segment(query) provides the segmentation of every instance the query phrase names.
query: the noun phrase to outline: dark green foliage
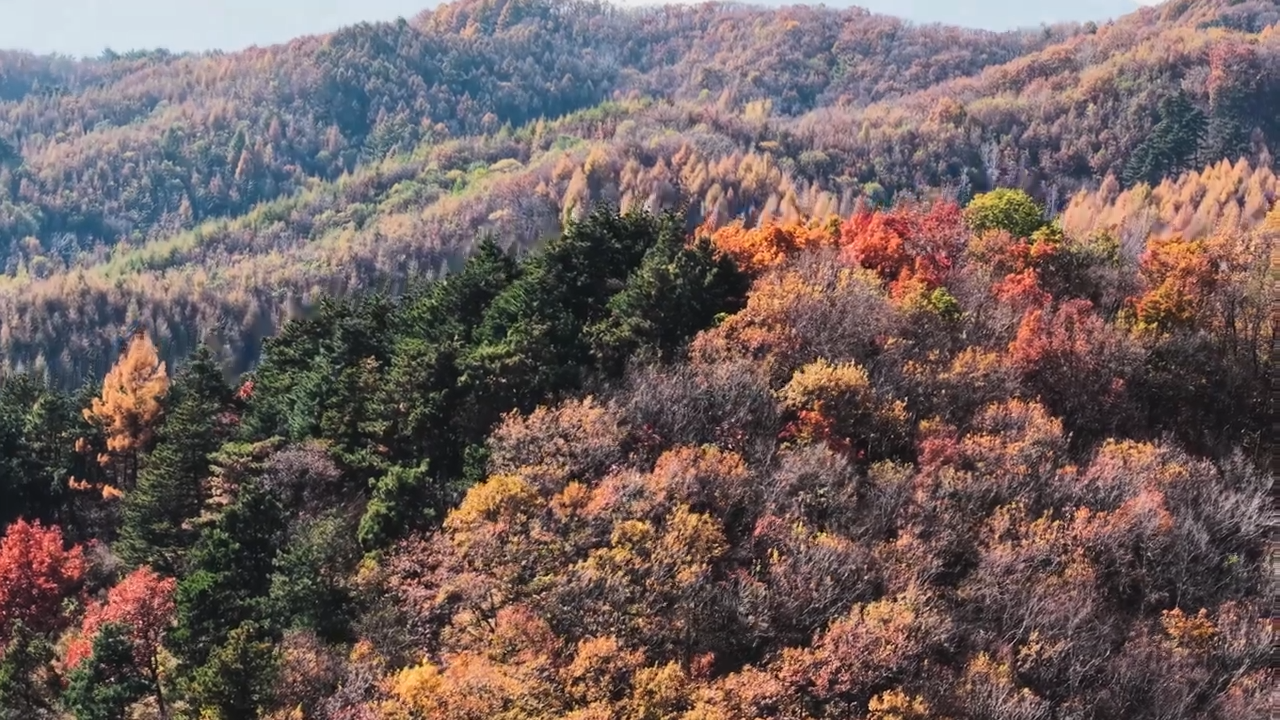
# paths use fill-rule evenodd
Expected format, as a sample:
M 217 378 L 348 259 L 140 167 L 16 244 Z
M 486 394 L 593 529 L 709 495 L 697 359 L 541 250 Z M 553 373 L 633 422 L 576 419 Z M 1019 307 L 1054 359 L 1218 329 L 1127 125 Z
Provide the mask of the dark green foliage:
M 442 517 L 444 511 L 460 492 L 452 492 L 450 483 L 435 480 L 428 471 L 427 465 L 412 468 L 395 466 L 374 482 L 372 494 L 358 528 L 358 537 L 362 546 L 369 549 L 386 547 L 397 538 L 404 537 L 411 530 L 425 526 Z
M 270 633 L 261 625 L 251 622 L 246 622 L 230 630 L 225 641 L 210 654 L 207 662 L 193 673 L 190 685 L 191 701 L 204 712 L 212 711 L 218 720 L 255 720 L 260 717 L 270 697 L 276 666 L 276 652 Z
M 163 573 L 174 574 L 181 568 L 184 553 L 194 543 L 196 530 L 191 522 L 200 514 L 203 501 L 203 484 L 210 475 L 210 455 L 217 451 L 225 437 L 222 414 L 230 403 L 231 393 L 210 353 L 202 347 L 177 377 L 170 394 L 170 409 L 160 434 L 160 442 L 144 463 L 137 487 L 125 497 L 119 552 L 126 561 L 134 565 L 146 564 Z
M 110 623 L 103 626 L 94 641 L 92 655 L 84 661 L 71 673 L 67 690 L 63 699 L 66 706 L 78 720 L 125 720 L 130 706 L 147 695 L 151 688 L 151 684 L 134 662 L 133 645 L 123 624 Z
M 639 269 L 628 279 L 626 288 L 610 300 L 608 317 L 587 329 L 595 354 L 603 366 L 615 372 L 631 357 L 651 356 L 665 363 L 673 360 L 676 354 L 696 333 L 712 324 L 717 315 L 741 309 L 750 281 L 727 256 L 717 255 L 709 240 L 704 238 L 687 248 L 679 228 L 669 227 L 646 255 Z
M 1127 186 L 1140 183 L 1157 184 L 1166 177 L 1178 174 L 1193 167 L 1206 133 L 1206 121 L 1204 113 L 1193 105 L 1185 93 L 1180 92 L 1162 100 L 1159 107 L 1160 119 L 1147 139 L 1137 148 L 1124 167 L 1123 180 Z
M 84 464 L 73 452 L 74 440 L 84 423 L 75 411 L 72 401 L 33 375 L 20 375 L 0 380 L 0 527 L 19 517 L 48 522 L 66 520 L 65 496 L 67 479 L 82 469 Z
M 170 644 L 180 659 L 190 668 L 202 666 L 214 649 L 225 641 L 232 629 L 252 618 L 263 617 L 276 557 L 283 541 L 284 511 L 275 497 L 250 483 L 241 487 L 239 497 L 200 537 L 189 558 L 187 575 L 179 582 L 176 595 L 177 615 L 176 627 L 170 636 Z
M 0 720 L 30 720 L 49 716 L 59 689 L 50 665 L 54 657 L 53 648 L 48 641 L 19 622 L 11 626 L 9 643 L 0 650 Z
M 350 526 L 341 516 L 329 515 L 306 523 L 298 529 L 276 561 L 269 594 L 270 614 L 276 626 L 285 629 L 309 629 L 328 641 L 345 641 L 355 605 L 345 580 L 360 556 Z
M 484 239 L 459 273 L 417 289 L 394 304 L 378 296 L 341 303 L 326 301 L 313 318 L 295 321 L 267 346 L 267 357 L 257 372 L 245 431 L 256 437 L 279 434 L 295 440 L 323 440 L 346 471 L 347 481 L 369 489 L 369 501 L 358 531 L 362 546 L 372 551 L 440 520 L 472 479 L 483 473 L 483 443 L 493 425 L 512 409 L 525 411 L 576 390 L 597 372 L 616 373 L 635 352 L 667 360 L 720 313 L 738 308 L 747 284 L 730 259 L 717 257 L 707 241 L 687 248 L 681 218 L 599 206 L 521 264 L 512 259 L 491 239 Z
M 323 300 L 314 318 L 288 323 L 279 337 L 266 342 L 264 363 L 253 376 L 254 398 L 244 425 L 247 432 L 256 438 L 277 435 L 296 440 L 319 436 L 334 441 L 336 451 L 354 463 L 371 463 L 369 439 L 375 419 L 374 369 L 387 361 L 391 344 L 390 324 L 393 318 L 393 305 L 379 295 L 352 301 Z
M 17 165 L 21 163 L 21 155 L 5 138 L 0 138 L 0 166 L 9 165 Z

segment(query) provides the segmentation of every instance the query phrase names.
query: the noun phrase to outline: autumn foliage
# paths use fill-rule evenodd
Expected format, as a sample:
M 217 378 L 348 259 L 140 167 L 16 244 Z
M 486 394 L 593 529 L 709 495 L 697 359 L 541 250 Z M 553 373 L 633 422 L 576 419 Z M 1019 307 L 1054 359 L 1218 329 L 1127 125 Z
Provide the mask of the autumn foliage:
M 119 359 L 103 380 L 101 396 L 94 399 L 91 405 L 83 411 L 85 419 L 100 429 L 105 437 L 106 451 L 99 456 L 99 463 L 112 471 L 115 482 L 126 489 L 131 488 L 136 478 L 139 454 L 149 448 L 162 411 L 161 402 L 170 385 L 164 363 L 159 359 L 156 348 L 145 332 L 139 331 L 131 336 Z
M 109 623 L 119 623 L 125 627 L 133 644 L 134 657 L 138 667 L 146 670 L 149 674 L 155 672 L 157 659 L 166 633 L 173 620 L 175 579 L 161 577 L 145 566 L 128 575 L 108 590 L 105 601 L 93 603 L 86 609 L 79 634 L 66 651 L 66 665 L 72 669 L 90 654 L 94 638 L 102 626 Z
M 40 632 L 51 632 L 66 626 L 70 620 L 63 611 L 63 602 L 79 591 L 88 565 L 80 546 L 67 547 L 60 528 L 19 520 L 5 528 L 5 535 L 0 540 L 0 638 L 6 638 L 16 622 Z
M 1149 8 L 1104 26 L 993 34 L 907 25 L 854 10 L 688 6 L 635 11 L 555 2 L 462 0 L 413 19 L 229 55 L 130 54 L 83 62 L 0 54 L 0 125 L 20 132 L 0 155 L 0 545 L 0 716 L 228 720 L 1255 720 L 1270 715 L 1269 532 L 1274 259 L 1280 224 L 1274 163 L 1277 13 L 1266 1 L 1186 0 Z

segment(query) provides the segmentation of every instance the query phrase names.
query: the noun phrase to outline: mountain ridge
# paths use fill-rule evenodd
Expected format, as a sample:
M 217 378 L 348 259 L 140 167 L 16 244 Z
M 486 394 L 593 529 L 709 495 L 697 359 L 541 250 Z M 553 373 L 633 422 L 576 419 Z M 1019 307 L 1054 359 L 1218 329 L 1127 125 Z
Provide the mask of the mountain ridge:
M 327 34 L 361 21 L 392 22 L 398 17 L 410 18 L 432 12 L 436 8 L 414 0 L 384 0 L 362 4 L 359 10 L 333 1 L 308 3 L 304 12 L 284 1 L 266 6 L 246 0 L 183 7 L 183 2 L 156 3 L 152 0 L 131 0 L 151 4 L 140 8 L 119 2 L 111 15 L 103 17 L 98 6 L 76 7 L 76 0 L 60 3 L 56 17 L 51 10 L 27 9 L 25 13 L 10 13 L 6 27 L 0 27 L 0 47 L 25 47 L 44 54 L 59 48 L 73 57 L 95 56 L 102 52 L 121 54 L 167 48 L 174 52 L 232 52 L 287 43 L 300 36 Z M 1140 4 L 1134 0 L 1083 0 L 1073 3 L 1030 4 L 999 0 L 994 2 L 921 0 L 866 0 L 826 4 L 834 9 L 864 7 L 872 12 L 893 15 L 919 23 L 951 24 L 976 29 L 1009 30 L 1072 22 L 1106 22 L 1134 10 Z M 620 5 L 633 7 L 676 3 L 619 0 Z M 775 8 L 784 4 L 763 2 L 757 6 Z M 252 16 L 254 22 L 228 21 Z

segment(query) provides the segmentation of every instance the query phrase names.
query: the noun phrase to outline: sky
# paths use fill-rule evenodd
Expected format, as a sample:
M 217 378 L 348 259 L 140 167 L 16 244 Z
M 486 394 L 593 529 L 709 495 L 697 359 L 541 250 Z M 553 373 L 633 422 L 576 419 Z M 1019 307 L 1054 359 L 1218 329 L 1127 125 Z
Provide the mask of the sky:
M 282 42 L 303 35 L 327 32 L 358 22 L 412 17 L 435 2 L 431 0 L 0 0 L 0 48 L 95 57 L 108 47 L 118 52 L 163 47 L 176 52 L 218 49 L 230 51 Z M 1030 25 L 1061 20 L 1105 20 L 1144 4 L 1154 4 L 1159 0 L 852 0 L 854 4 L 919 21 L 937 21 L 1006 30 L 1012 24 Z M 627 4 L 649 4 L 660 0 L 623 0 Z M 843 5 L 839 0 L 827 0 L 827 5 Z
M 233 51 L 256 45 L 281 43 L 298 36 L 327 32 L 362 21 L 394 20 L 398 17 L 413 17 L 431 4 L 433 0 L 0 0 L 0 48 L 96 57 L 107 47 L 119 52 L 163 47 L 176 52 L 215 49 Z

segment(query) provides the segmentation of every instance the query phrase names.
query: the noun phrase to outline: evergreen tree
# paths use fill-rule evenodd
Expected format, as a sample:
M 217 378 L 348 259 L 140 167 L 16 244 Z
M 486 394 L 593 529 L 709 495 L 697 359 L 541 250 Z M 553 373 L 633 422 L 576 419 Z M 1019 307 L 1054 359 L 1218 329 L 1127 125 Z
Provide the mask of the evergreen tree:
M 1203 112 L 1194 106 L 1183 91 L 1162 100 L 1159 106 L 1159 121 L 1154 127 L 1149 137 L 1135 150 L 1126 165 L 1123 174 L 1123 180 L 1128 186 L 1139 183 L 1158 184 L 1166 177 L 1178 174 L 1192 167 L 1206 133 L 1206 120 Z
M 88 425 L 77 412 L 70 398 L 52 388 L 46 387 L 27 414 L 24 427 L 28 452 L 27 476 L 30 487 L 38 498 L 36 510 L 31 515 L 68 526 L 71 520 L 67 516 L 66 500 L 69 477 L 87 477 L 91 466 L 81 457 L 77 457 L 74 449 L 78 431 Z
M 603 367 L 614 373 L 620 371 L 628 359 L 637 355 L 651 356 L 663 362 L 671 362 L 678 350 L 701 330 L 711 325 L 719 314 L 737 311 L 743 304 L 749 285 L 748 279 L 728 255 L 717 255 L 709 240 L 705 238 L 688 247 L 678 227 L 668 222 L 657 244 L 650 249 L 640 267 L 628 280 L 626 288 L 609 301 L 609 317 L 587 329 L 595 354 Z
M 456 494 L 447 479 L 431 476 L 425 463 L 417 467 L 410 468 L 395 466 L 373 483 L 373 493 L 358 527 L 358 537 L 361 545 L 370 550 L 387 547 L 413 530 L 424 528 L 441 518 Z
M 241 488 L 237 500 L 223 512 L 215 524 L 204 530 L 188 559 L 188 574 L 180 582 L 177 589 L 177 620 L 175 629 L 170 635 L 170 646 L 188 669 L 203 666 L 215 648 L 225 642 L 231 630 L 250 619 L 263 617 L 276 556 L 281 546 L 284 526 L 283 510 L 274 496 L 250 482 Z
M 560 237 L 553 240 L 527 266 L 521 277 L 494 299 L 476 336 L 478 344 L 463 362 L 463 376 L 460 383 L 473 398 L 462 422 L 484 434 L 503 413 L 513 409 L 528 411 L 548 398 L 580 386 L 593 362 L 591 349 L 583 329 L 607 316 L 609 299 L 623 288 L 650 248 L 656 244 L 665 223 L 676 222 L 673 217 L 659 218 L 638 209 L 622 214 L 603 204 L 581 219 L 569 223 Z
M 260 625 L 249 621 L 232 629 L 224 642 L 211 653 L 208 662 L 194 672 L 190 686 L 192 703 L 200 710 L 202 718 L 215 718 L 219 720 L 254 720 L 260 718 L 271 695 L 276 665 L 276 652 L 269 633 Z
M 30 720 L 47 716 L 51 713 L 58 688 L 56 679 L 49 666 L 54 656 L 53 648 L 47 640 L 31 630 L 24 623 L 15 623 L 10 630 L 10 639 L 7 645 L 0 649 L 0 720 Z
M 48 522 L 61 522 L 64 518 L 67 481 L 77 469 L 74 456 L 75 431 L 79 422 L 67 397 L 47 385 L 44 380 L 33 375 L 19 375 L 0 379 L 0 527 L 19 517 Z
M 30 484 L 23 461 L 27 451 L 23 429 L 23 412 L 16 398 L 6 391 L 7 386 L 0 386 L 0 528 L 16 519 L 31 514 L 32 505 Z
M 178 376 L 171 393 L 171 408 L 162 429 L 160 442 L 145 462 L 136 489 L 125 497 L 119 552 L 126 561 L 136 566 L 146 564 L 166 574 L 176 574 L 182 566 L 183 556 L 196 537 L 191 523 L 200 513 L 203 499 L 202 486 L 209 475 L 210 455 L 218 449 L 223 438 L 219 428 L 219 416 L 228 403 L 231 392 L 210 352 L 202 346 Z
M 344 581 L 360 558 L 359 549 L 353 541 L 350 523 L 335 513 L 305 523 L 295 531 L 286 548 L 277 558 L 270 588 L 270 614 L 276 627 L 287 629 L 307 628 L 328 641 L 346 641 L 354 607 L 349 589 Z
M 133 646 L 126 627 L 112 623 L 104 625 L 94 642 L 92 655 L 72 672 L 63 702 L 78 720 L 125 720 L 130 706 L 147 695 L 151 688 L 150 683 L 135 664 Z

